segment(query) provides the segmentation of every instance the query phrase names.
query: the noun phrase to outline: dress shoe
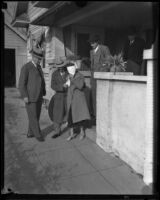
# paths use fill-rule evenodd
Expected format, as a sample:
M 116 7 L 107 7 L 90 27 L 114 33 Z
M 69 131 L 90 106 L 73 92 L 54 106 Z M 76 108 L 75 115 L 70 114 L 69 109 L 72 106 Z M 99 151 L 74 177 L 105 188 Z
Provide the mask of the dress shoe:
M 81 130 L 79 139 L 82 140 L 84 139 L 86 135 L 85 136 L 85 132 L 82 128 Z
M 28 133 L 27 136 L 27 138 L 33 138 L 35 136 L 33 135 Z
M 43 137 L 37 137 L 36 139 L 41 142 L 45 141 Z
M 52 138 L 56 138 L 60 136 L 60 133 L 57 133 L 53 135 Z

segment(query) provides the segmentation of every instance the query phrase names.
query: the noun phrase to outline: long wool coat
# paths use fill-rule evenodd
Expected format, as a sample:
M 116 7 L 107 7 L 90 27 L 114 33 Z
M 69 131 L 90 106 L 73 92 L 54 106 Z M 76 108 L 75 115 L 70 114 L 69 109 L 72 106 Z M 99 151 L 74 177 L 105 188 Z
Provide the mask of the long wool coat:
M 54 102 L 53 103 L 53 121 L 58 123 L 62 123 L 64 119 L 64 117 L 67 111 L 66 104 L 66 98 L 67 92 L 63 85 L 66 81 L 67 74 L 62 78 L 61 74 L 60 74 L 59 70 L 55 70 L 57 71 L 53 72 L 51 82 L 51 88 L 56 91 L 56 94 L 52 97 Z
M 85 95 L 83 90 L 85 85 L 84 77 L 80 72 L 76 72 L 76 73 L 71 81 L 71 84 L 69 88 L 68 87 L 67 102 L 67 107 L 68 115 L 71 107 L 72 120 L 74 124 L 75 123 L 85 120 L 89 120 L 90 118 L 89 110 L 88 109 Z

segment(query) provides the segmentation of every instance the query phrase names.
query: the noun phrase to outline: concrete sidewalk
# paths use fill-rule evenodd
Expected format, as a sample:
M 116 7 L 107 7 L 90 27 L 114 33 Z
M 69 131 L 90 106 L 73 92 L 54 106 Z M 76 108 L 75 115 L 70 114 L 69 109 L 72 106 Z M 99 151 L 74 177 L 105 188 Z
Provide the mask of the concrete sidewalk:
M 28 123 L 27 116 L 24 103 L 19 96 L 18 90 L 14 88 L 5 89 L 5 184 L 6 188 L 10 188 L 15 192 L 21 194 L 150 194 L 150 192 L 140 176 L 134 173 L 132 169 L 121 160 L 113 155 L 105 152 L 99 147 L 94 142 L 96 135 L 94 129 L 87 129 L 87 137 L 81 142 L 78 137 L 69 142 L 65 139 L 68 137 L 68 130 L 64 130 L 62 135 L 58 138 L 54 139 L 51 138 L 53 131 L 52 123 L 49 118 L 47 110 L 43 107 L 41 114 L 40 125 L 44 135 L 46 135 L 45 142 L 39 142 L 33 138 L 27 138 L 26 135 Z

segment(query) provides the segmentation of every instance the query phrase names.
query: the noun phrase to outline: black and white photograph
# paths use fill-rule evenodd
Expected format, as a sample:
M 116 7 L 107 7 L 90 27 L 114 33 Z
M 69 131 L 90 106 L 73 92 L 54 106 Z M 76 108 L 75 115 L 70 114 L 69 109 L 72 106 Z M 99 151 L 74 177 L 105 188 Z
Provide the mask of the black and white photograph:
M 157 188 L 158 176 L 158 144 L 159 138 L 157 130 L 157 96 L 159 21 L 159 2 L 123 1 L 2 1 L 1 6 L 2 23 L 1 28 L 1 42 L 2 46 L 1 57 L 2 62 L 1 69 L 1 82 L 4 87 L 4 94 L 1 107 L 4 112 L 3 116 L 4 130 L 0 140 L 4 141 L 3 148 L 3 187 L 1 187 L 1 194 L 52 195 L 95 195 L 116 196 L 123 195 L 130 200 L 129 195 L 145 196 L 151 196 L 155 200 L 159 195 Z

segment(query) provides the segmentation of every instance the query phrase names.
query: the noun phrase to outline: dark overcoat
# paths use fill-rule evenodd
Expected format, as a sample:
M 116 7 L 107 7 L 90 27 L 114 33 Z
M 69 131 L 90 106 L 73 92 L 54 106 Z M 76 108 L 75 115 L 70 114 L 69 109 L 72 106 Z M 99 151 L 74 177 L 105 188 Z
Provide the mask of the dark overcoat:
M 72 80 L 71 79 L 71 84 L 69 88 L 68 87 L 67 100 L 67 112 L 69 115 L 69 111 L 71 107 L 72 120 L 74 124 L 75 123 L 85 120 L 89 120 L 90 118 L 89 110 L 88 109 L 85 95 L 83 90 L 85 86 L 84 76 L 79 72 L 77 71 Z
M 67 75 L 66 73 L 64 77 L 61 76 L 59 70 L 57 70 L 53 72 L 51 80 L 51 88 L 56 92 L 54 96 L 52 97 L 54 102 L 53 105 L 53 121 L 58 123 L 62 123 L 64 119 L 64 117 L 67 111 L 66 106 L 66 99 L 67 91 L 63 86 L 66 81 Z
M 23 66 L 21 70 L 19 81 L 19 90 L 22 98 L 27 97 L 28 97 L 30 103 L 31 102 L 37 102 L 39 98 L 46 95 L 45 84 L 44 77 L 41 67 L 40 70 L 41 70 L 39 74 L 39 72 L 37 68 L 36 68 L 32 62 L 29 62 Z

